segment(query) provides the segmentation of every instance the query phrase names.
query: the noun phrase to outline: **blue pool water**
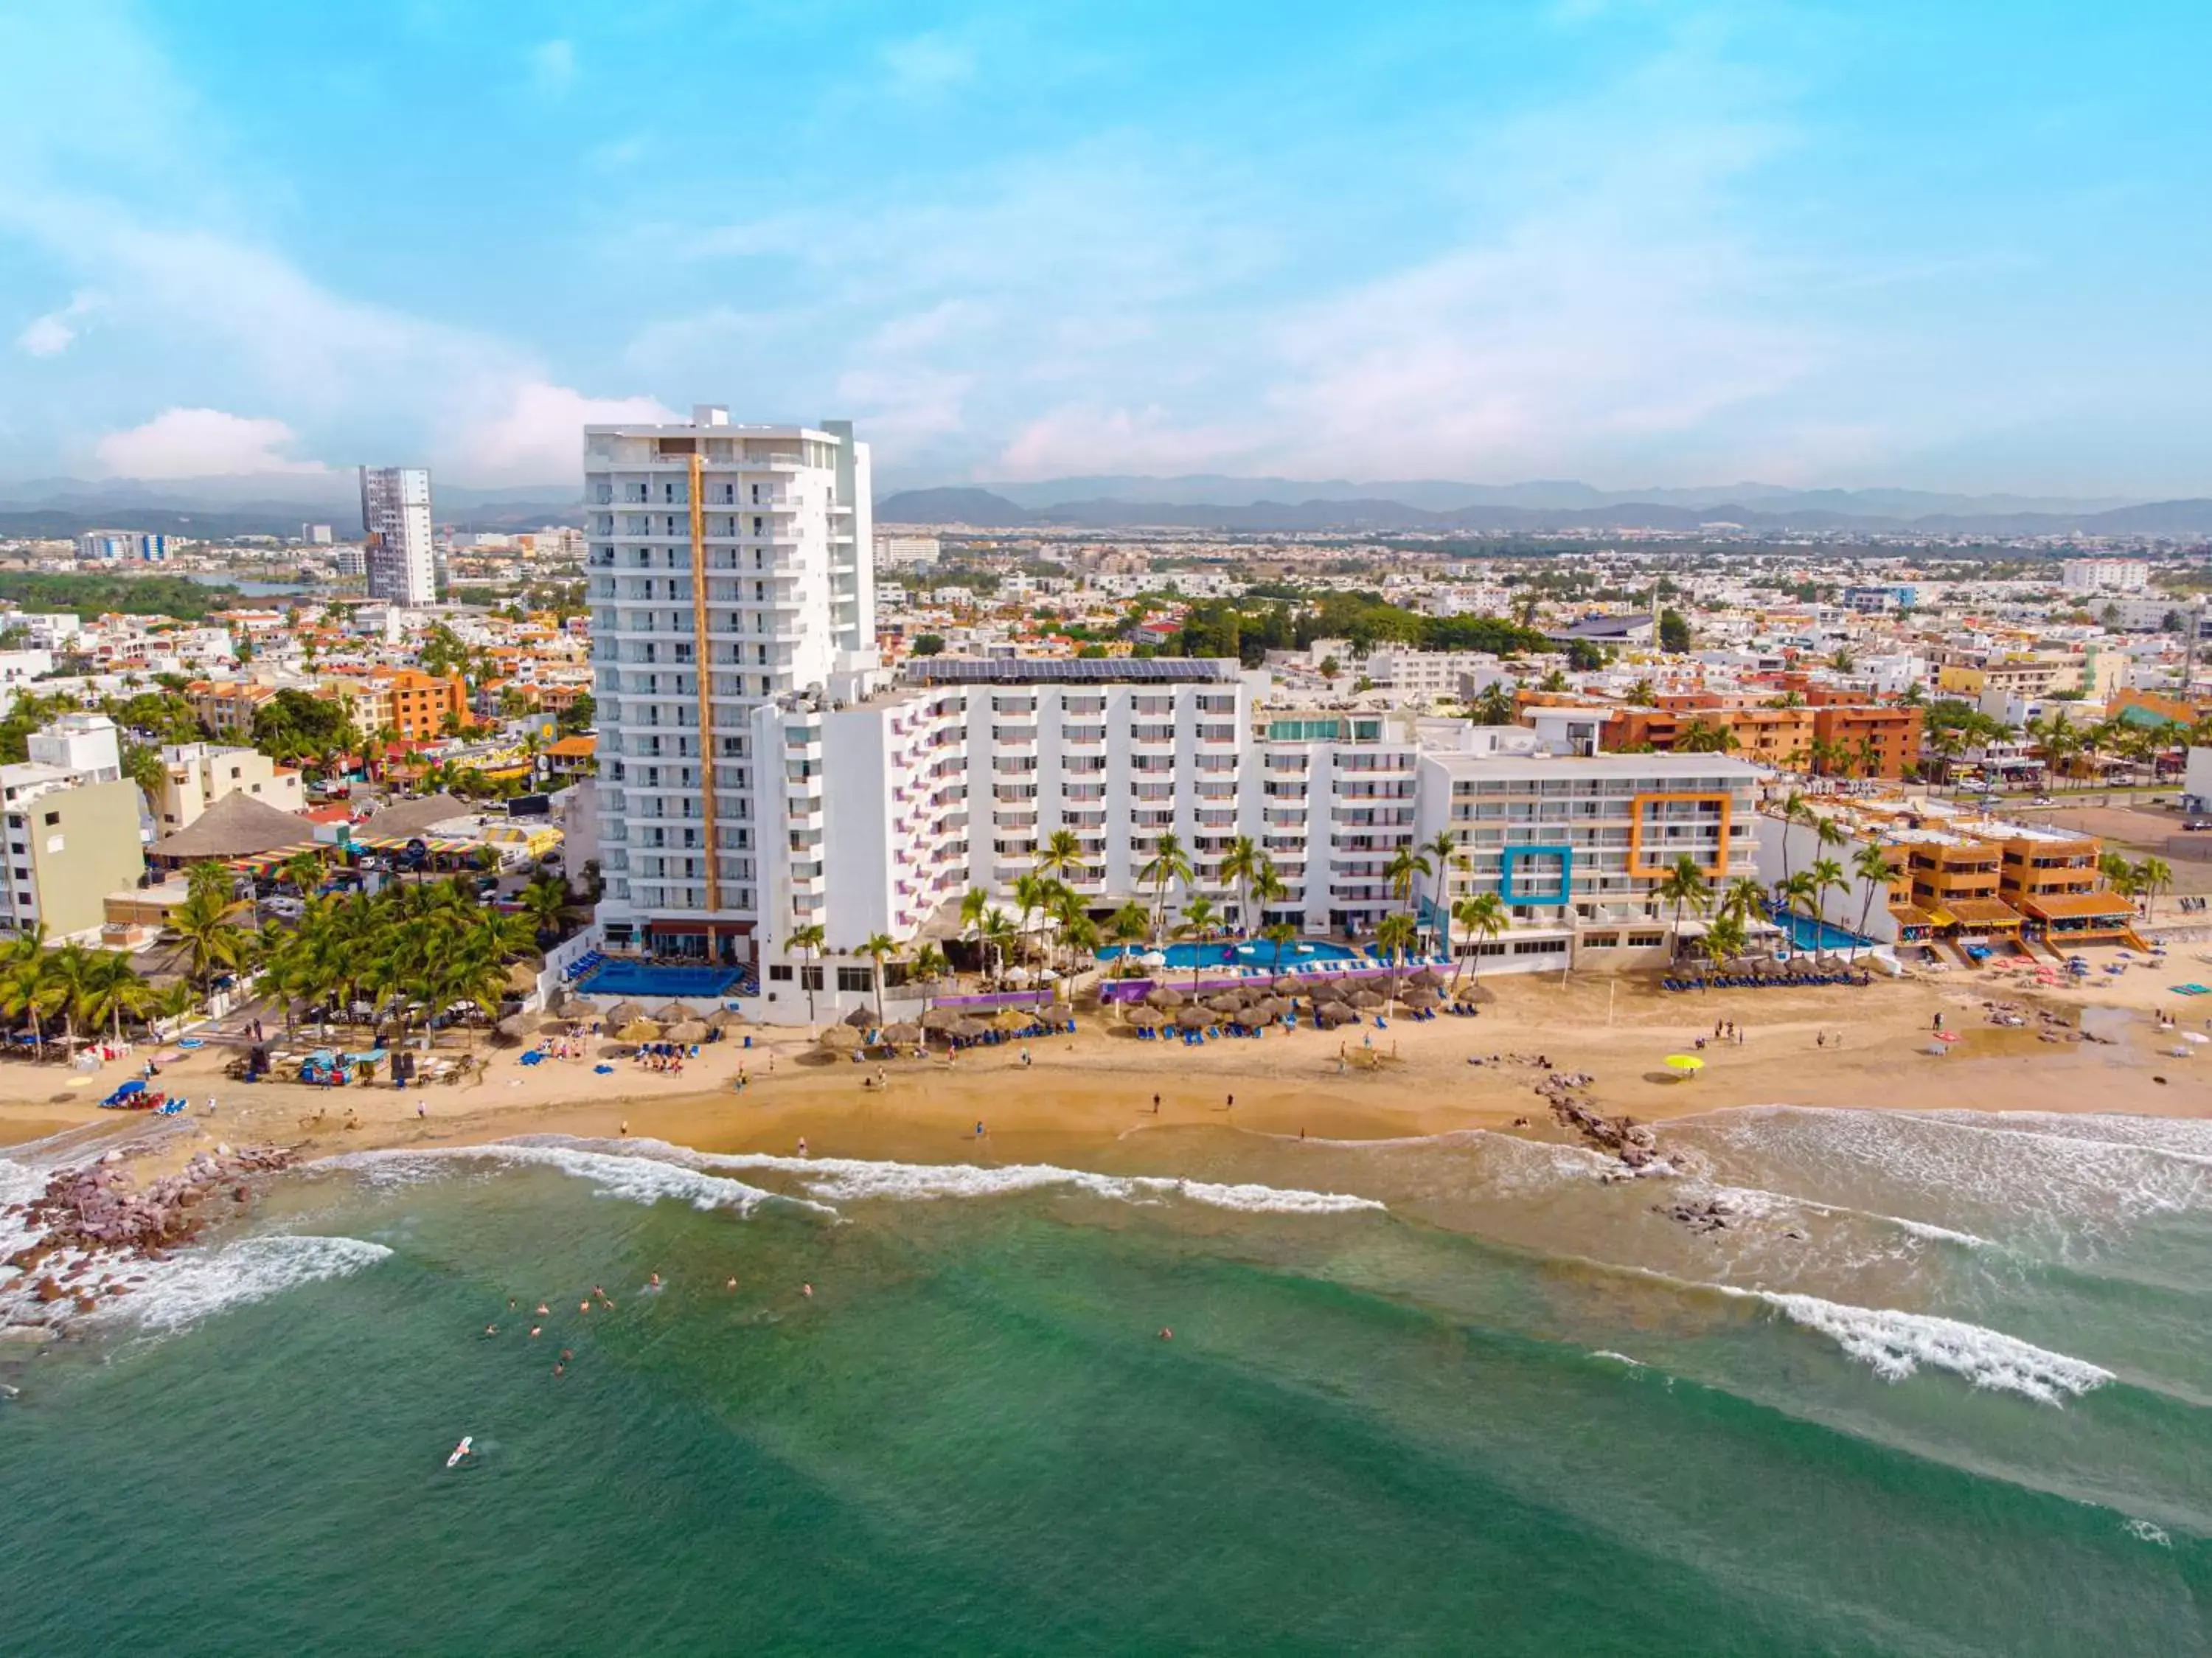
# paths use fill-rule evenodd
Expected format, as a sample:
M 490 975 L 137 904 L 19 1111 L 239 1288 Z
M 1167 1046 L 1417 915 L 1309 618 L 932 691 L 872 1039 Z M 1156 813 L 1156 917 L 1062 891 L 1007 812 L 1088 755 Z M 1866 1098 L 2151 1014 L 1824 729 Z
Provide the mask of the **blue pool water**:
M 1869 946 L 1872 941 L 1824 921 L 1808 917 L 1801 914 L 1776 912 L 1771 917 L 1784 931 L 1793 948 L 1808 950 L 1839 951 Z
M 1276 948 L 1270 941 L 1247 941 L 1240 942 L 1220 941 L 1202 944 L 1188 942 L 1168 944 L 1162 952 L 1170 967 L 1187 969 L 1204 966 L 1273 966 L 1276 960 Z M 1279 960 L 1285 968 L 1305 963 L 1359 960 L 1359 952 L 1346 946 L 1322 941 L 1304 941 L 1282 946 Z M 1100 951 L 1101 958 L 1110 959 L 1123 953 L 1119 946 Z M 1130 954 L 1141 955 L 1148 953 L 1143 947 L 1132 947 Z
M 738 969 L 717 966 L 683 966 L 609 960 L 580 980 L 574 989 L 580 994 L 637 998 L 710 997 L 728 995 L 741 980 Z

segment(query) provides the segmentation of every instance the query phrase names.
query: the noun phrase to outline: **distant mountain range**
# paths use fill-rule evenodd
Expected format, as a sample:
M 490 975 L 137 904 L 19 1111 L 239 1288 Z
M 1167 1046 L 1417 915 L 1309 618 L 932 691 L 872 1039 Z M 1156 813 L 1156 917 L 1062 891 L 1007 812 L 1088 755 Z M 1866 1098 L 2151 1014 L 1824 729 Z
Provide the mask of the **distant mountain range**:
M 329 522 L 341 539 L 360 534 L 360 502 L 356 473 L 344 472 L 161 481 L 53 478 L 0 485 L 0 537 L 64 537 L 98 528 L 138 530 L 213 539 L 250 534 L 296 536 L 305 522 Z M 433 477 L 433 501 L 437 523 L 465 529 L 520 529 L 581 522 L 580 486 L 550 485 L 484 489 L 440 483 Z
M 1609 492 L 1572 480 L 1484 486 L 1431 479 L 1364 484 L 1200 475 L 1171 478 L 1106 476 L 902 491 L 876 502 L 878 524 L 965 525 L 978 527 L 1180 528 L 1253 533 L 1535 533 L 1645 529 L 1683 531 L 1722 522 L 1756 530 L 1994 535 L 2212 536 L 2212 501 L 1956 495 L 1893 489 L 1796 491 L 1750 482 L 1710 487 Z M 358 533 L 358 491 L 351 472 L 165 481 L 48 479 L 0 485 L 0 536 L 68 537 L 89 528 L 139 529 L 214 539 L 244 534 L 296 535 L 302 522 L 330 522 L 342 537 Z M 433 480 L 436 521 L 462 529 L 501 530 L 582 522 L 579 486 L 556 483 L 485 490 Z
M 2055 502 L 2031 509 L 2015 505 L 2018 497 L 1960 497 L 1897 491 L 1769 491 L 1753 497 L 1705 503 L 1629 498 L 1585 504 L 1531 505 L 1488 501 L 1437 509 L 1379 494 L 1220 503 L 1098 496 L 1026 505 L 994 489 L 955 487 L 902 491 L 875 503 L 878 524 L 964 525 L 975 527 L 1185 528 L 1250 533 L 1411 532 L 1531 533 L 1642 529 L 1688 531 L 1720 523 L 1758 530 L 2023 536 L 2069 534 L 2189 537 L 2212 533 L 2212 498 L 2130 503 Z M 1583 485 L 1531 485 L 1516 489 L 1565 491 Z M 1422 485 L 1419 490 L 1467 489 L 1473 486 Z

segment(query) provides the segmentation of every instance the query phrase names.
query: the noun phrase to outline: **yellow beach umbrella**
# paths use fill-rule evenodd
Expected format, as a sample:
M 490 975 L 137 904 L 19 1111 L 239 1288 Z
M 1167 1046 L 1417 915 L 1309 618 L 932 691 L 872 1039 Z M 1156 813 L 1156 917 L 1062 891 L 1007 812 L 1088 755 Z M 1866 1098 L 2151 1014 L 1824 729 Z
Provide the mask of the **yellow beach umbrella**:
M 1676 1054 L 1668 1056 L 1663 1062 L 1668 1068 L 1682 1073 L 1692 1075 L 1705 1068 L 1705 1062 L 1700 1058 L 1692 1055 Z

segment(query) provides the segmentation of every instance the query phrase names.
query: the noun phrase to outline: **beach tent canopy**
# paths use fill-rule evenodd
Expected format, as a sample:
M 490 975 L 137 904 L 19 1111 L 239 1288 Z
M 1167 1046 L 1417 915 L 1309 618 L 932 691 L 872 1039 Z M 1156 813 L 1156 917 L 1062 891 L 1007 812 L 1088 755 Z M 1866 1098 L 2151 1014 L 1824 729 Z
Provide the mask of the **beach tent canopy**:
M 242 858 L 279 850 L 313 850 L 312 826 L 305 820 L 241 792 L 222 796 L 188 826 L 152 844 L 146 850 L 149 857 L 182 862 Z

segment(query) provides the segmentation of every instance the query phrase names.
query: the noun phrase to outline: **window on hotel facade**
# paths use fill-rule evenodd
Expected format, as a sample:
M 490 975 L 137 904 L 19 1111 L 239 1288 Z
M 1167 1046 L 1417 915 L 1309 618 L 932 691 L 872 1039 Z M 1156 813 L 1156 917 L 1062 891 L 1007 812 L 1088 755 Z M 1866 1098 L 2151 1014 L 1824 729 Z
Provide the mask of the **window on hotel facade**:
M 836 970 L 837 989 L 841 991 L 868 992 L 873 989 L 873 975 L 871 967 L 840 966 Z

